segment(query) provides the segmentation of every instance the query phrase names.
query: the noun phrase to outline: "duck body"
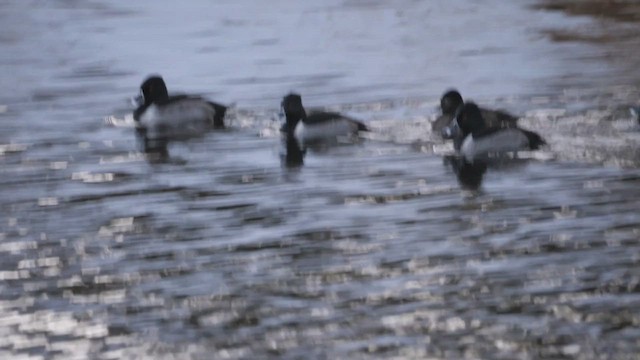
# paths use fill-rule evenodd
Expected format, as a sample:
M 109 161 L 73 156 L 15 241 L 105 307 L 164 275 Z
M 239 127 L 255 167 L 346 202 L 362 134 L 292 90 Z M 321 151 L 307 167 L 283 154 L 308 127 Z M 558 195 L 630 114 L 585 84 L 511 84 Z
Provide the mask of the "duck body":
M 444 93 L 441 98 L 441 109 L 442 113 L 432 124 L 432 132 L 441 133 L 444 128 L 451 125 L 451 123 L 455 117 L 455 114 L 459 107 L 464 105 L 464 100 L 457 90 L 452 89 Z M 487 127 L 492 128 L 516 128 L 517 124 L 518 118 L 510 114 L 500 110 L 494 110 L 483 108 L 479 108 L 479 109 Z
M 134 112 L 133 116 L 139 128 L 143 130 L 146 137 L 150 139 L 163 138 L 181 139 L 198 135 L 212 128 L 224 128 L 224 116 L 226 112 L 226 107 L 220 104 L 215 103 L 198 96 L 186 95 L 179 95 L 169 96 L 163 79 L 158 76 L 151 76 L 141 85 L 142 103 Z
M 294 131 L 294 136 L 302 143 L 309 143 L 327 141 L 336 139 L 340 137 L 347 137 L 356 136 L 359 131 L 366 131 L 367 129 L 365 125 L 354 119 L 345 117 L 337 113 L 323 112 L 318 112 L 312 114 L 298 122 Z
M 470 134 L 464 138 L 459 150 L 464 157 L 468 159 L 473 159 L 491 153 L 501 153 L 514 152 L 524 150 L 537 150 L 544 142 L 540 136 L 533 132 L 517 128 L 500 129 L 494 128 L 484 133 L 474 134 Z
M 470 102 L 460 107 L 452 124 L 443 130 L 443 137 L 453 139 L 456 150 L 468 160 L 473 159 L 494 153 L 498 154 L 502 153 L 513 152 L 524 150 L 536 150 L 546 143 L 541 136 L 534 132 L 515 127 L 509 128 L 487 127 L 482 116 L 480 109 L 474 103 Z
M 303 146 L 318 143 L 330 143 L 338 141 L 341 138 L 351 138 L 357 136 L 359 131 L 368 131 L 367 127 L 360 121 L 347 117 L 335 112 L 314 112 L 308 115 L 302 106 L 301 97 L 296 94 L 289 94 L 283 98 L 282 105 L 286 118 L 286 122 L 280 130 L 293 137 Z

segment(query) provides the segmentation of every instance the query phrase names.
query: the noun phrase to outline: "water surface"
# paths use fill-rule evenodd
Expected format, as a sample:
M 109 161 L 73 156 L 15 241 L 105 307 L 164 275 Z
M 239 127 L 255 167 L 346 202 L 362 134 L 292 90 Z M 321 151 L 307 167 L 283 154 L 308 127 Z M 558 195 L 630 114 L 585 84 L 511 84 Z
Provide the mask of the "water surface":
M 540 9 L 534 1 L 324 1 L 318 4 L 295 1 L 193 1 L 183 6 L 168 2 L 138 3 L 99 1 L 18 2 L 1 4 L 0 153 L 0 357 L 17 359 L 246 358 L 632 359 L 639 352 L 640 290 L 638 127 L 625 108 L 639 99 L 632 57 L 628 56 L 633 40 L 623 36 L 600 42 L 561 38 L 552 34 L 593 34 L 597 31 L 637 31 L 637 24 Z M 550 144 L 544 151 L 484 167 L 463 166 L 450 158 L 451 147 L 429 133 L 440 94 L 452 85 L 480 103 L 522 114 L 521 125 L 541 133 Z M 168 158 L 158 159 L 142 153 L 133 132 L 123 119 L 133 110 L 128 100 L 148 73 L 162 73 L 171 90 L 196 92 L 231 105 L 228 129 L 169 145 Z M 362 143 L 308 152 L 299 166 L 285 167 L 277 113 L 280 97 L 292 90 L 302 93 L 307 106 L 340 110 L 364 120 L 373 130 Z

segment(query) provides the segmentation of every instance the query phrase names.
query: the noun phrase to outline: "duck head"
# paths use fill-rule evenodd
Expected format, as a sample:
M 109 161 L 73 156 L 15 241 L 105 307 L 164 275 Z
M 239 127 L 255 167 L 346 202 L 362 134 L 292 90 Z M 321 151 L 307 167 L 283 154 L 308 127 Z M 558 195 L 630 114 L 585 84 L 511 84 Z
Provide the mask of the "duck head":
M 479 108 L 476 104 L 472 102 L 468 102 L 461 106 L 456 113 L 454 121 L 457 123 L 464 137 L 465 135 L 472 134 L 476 134 L 480 132 L 485 129 L 486 125 L 483 117 Z
M 300 120 L 306 118 L 306 113 L 302 104 L 301 97 L 299 94 L 291 93 L 284 97 L 282 101 L 281 106 L 285 114 L 286 120 L 285 126 L 288 134 L 292 134 L 296 126 Z
M 443 115 L 449 115 L 453 116 L 461 105 L 464 103 L 463 99 L 460 93 L 456 89 L 451 89 L 444 93 L 441 98 L 440 101 L 441 110 Z
M 454 147 L 459 150 L 463 140 L 470 134 L 477 134 L 485 129 L 485 121 L 478 106 L 471 101 L 460 106 L 456 111 L 453 120 L 449 126 L 445 127 L 442 131 L 442 137 L 446 139 L 454 139 Z
M 169 99 L 168 91 L 165 83 L 162 77 L 158 75 L 151 75 L 141 84 L 140 89 L 141 93 L 140 95 L 142 99 L 138 99 L 141 103 L 147 106 L 155 102 L 163 101 Z

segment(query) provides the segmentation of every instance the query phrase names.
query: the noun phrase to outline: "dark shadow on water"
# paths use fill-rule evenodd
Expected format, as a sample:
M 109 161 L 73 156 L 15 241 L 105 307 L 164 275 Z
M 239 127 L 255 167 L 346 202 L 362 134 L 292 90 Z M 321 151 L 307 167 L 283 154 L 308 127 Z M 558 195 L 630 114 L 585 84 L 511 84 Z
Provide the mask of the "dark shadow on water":
M 470 161 L 461 156 L 455 155 L 448 155 L 443 158 L 443 164 L 451 168 L 454 173 L 461 188 L 475 191 L 480 189 L 482 185 L 484 177 L 488 170 L 495 171 L 516 171 L 531 162 L 530 159 L 514 157 L 509 154 L 504 154 L 500 156 L 484 157 Z
M 456 176 L 458 183 L 463 189 L 472 190 L 477 190 L 481 187 L 484 175 L 487 170 L 487 164 L 483 161 L 468 162 L 464 157 L 453 155 L 448 155 L 443 158 L 444 165 L 450 167 Z
M 334 138 L 324 138 L 320 140 L 309 141 L 304 143 L 299 142 L 294 136 L 287 133 L 281 129 L 282 135 L 282 145 L 280 153 L 281 165 L 287 168 L 301 168 L 304 164 L 304 158 L 308 151 L 317 154 L 326 154 L 337 148 L 351 146 L 361 144 L 364 139 L 354 136 L 343 137 L 341 136 Z
M 167 135 L 166 136 L 150 138 L 146 136 L 146 129 L 142 128 L 135 128 L 135 135 L 137 144 L 139 151 L 143 152 L 146 156 L 147 162 L 155 164 L 168 163 L 183 164 L 185 161 L 181 159 L 171 156 L 169 149 L 171 144 L 188 142 L 197 139 L 201 139 L 211 132 L 217 132 L 234 131 L 231 129 L 212 129 L 199 134 L 186 136 L 182 135 L 176 137 Z
M 287 137 L 283 141 L 281 154 L 280 155 L 281 161 L 281 165 L 286 168 L 291 169 L 296 169 L 302 167 L 304 163 L 304 157 L 306 154 L 306 150 L 301 148 L 298 142 L 295 138 L 291 137 Z
M 304 142 L 300 147 L 305 151 L 309 150 L 314 153 L 321 154 L 327 153 L 336 148 L 343 147 L 347 147 L 357 145 L 363 143 L 364 139 L 356 135 L 350 135 L 348 136 L 338 136 L 334 138 L 324 138 L 322 139 Z
M 147 161 L 150 163 L 168 163 L 171 159 L 168 149 L 169 139 L 164 138 L 154 139 L 149 139 L 146 135 L 146 130 L 141 128 L 136 128 L 135 134 L 138 145 L 140 149 L 146 156 Z

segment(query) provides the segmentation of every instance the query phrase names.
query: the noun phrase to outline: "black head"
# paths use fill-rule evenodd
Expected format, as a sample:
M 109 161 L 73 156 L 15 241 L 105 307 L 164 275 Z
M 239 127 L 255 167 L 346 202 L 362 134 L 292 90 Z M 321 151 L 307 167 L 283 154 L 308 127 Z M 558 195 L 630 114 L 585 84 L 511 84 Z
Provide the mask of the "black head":
M 289 131 L 293 131 L 299 120 L 306 118 L 306 113 L 302 104 L 301 97 L 299 94 L 290 93 L 283 98 L 281 105 L 286 117 L 286 126 L 288 127 Z
M 459 150 L 465 138 L 470 134 L 479 134 L 485 130 L 485 122 L 480 110 L 476 104 L 472 102 L 468 102 L 458 108 L 450 125 L 442 129 L 441 135 L 445 139 L 452 139 L 454 143 L 454 148 Z
M 485 129 L 485 122 L 483 117 L 479 108 L 476 104 L 472 102 L 466 103 L 458 109 L 455 115 L 454 122 L 457 123 L 463 137 L 469 134 L 475 134 L 479 133 Z
M 161 76 L 157 75 L 151 75 L 141 84 L 140 88 L 142 97 L 143 97 L 144 105 L 149 105 L 155 102 L 164 101 L 168 99 L 168 91 L 164 81 Z
M 444 115 L 454 115 L 456 111 L 464 102 L 462 97 L 460 93 L 455 89 L 451 89 L 444 93 L 441 98 L 440 102 L 441 110 Z

